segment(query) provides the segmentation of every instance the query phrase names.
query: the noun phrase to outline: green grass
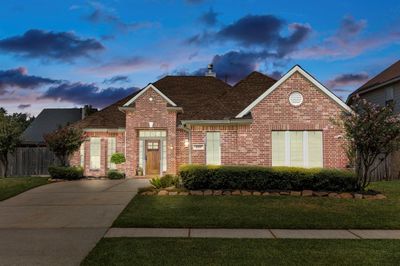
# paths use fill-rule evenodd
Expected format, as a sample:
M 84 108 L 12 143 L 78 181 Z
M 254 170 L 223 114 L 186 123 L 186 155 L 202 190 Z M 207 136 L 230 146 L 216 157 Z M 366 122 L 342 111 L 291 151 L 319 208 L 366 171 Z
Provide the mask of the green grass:
M 32 188 L 42 185 L 47 184 L 48 182 L 48 177 L 15 177 L 11 178 L 0 178 L 0 201 L 1 201 L 14 196 Z
M 168 265 L 398 265 L 400 258 L 400 241 L 392 240 L 271 240 L 249 239 L 192 239 L 122 238 L 107 238 L 101 240 L 82 263 L 82 265 Z
M 371 229 L 400 229 L 400 182 L 395 180 L 390 182 L 381 182 L 373 184 L 370 188 L 383 192 L 388 198 L 384 200 L 360 200 L 350 199 L 312 198 L 285 196 L 276 197 L 248 196 L 136 196 L 112 225 L 116 227 L 162 227 L 177 228 L 181 227 L 202 228 L 275 228 L 324 229 L 354 228 Z

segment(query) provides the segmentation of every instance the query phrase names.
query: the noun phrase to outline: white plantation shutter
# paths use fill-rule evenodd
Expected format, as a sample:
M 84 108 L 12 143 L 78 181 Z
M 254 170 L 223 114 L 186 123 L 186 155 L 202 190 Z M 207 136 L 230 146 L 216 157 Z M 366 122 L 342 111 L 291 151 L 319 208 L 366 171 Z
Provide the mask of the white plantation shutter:
M 221 163 L 221 157 L 220 136 L 220 132 L 207 132 L 206 139 L 206 163 L 209 164 L 216 165 L 220 165 Z
M 281 166 L 285 165 L 285 132 L 283 131 L 273 131 L 272 134 L 272 166 Z
M 308 134 L 308 156 L 309 160 L 308 165 L 310 167 L 323 167 L 323 160 L 322 133 L 321 131 L 309 131 Z
M 108 165 L 107 165 L 109 169 L 116 169 L 116 165 L 113 163 L 111 163 L 111 157 L 116 151 L 116 138 L 108 138 L 107 155 L 107 161 Z
M 282 166 L 305 167 L 323 167 L 323 140 L 322 131 L 272 131 L 272 166 Z
M 291 131 L 290 134 L 290 166 L 298 167 L 302 167 L 304 166 L 303 153 L 303 132 L 301 131 Z
M 90 168 L 93 169 L 100 169 L 101 153 L 101 139 L 96 137 L 92 137 L 91 139 L 90 137 Z

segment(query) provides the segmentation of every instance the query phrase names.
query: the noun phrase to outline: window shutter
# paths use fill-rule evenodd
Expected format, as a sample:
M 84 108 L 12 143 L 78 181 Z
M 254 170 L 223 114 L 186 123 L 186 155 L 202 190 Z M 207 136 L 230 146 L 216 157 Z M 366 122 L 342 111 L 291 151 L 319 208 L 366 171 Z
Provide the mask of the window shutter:
M 207 132 L 206 137 L 206 163 L 209 164 L 216 165 L 220 165 L 221 163 L 221 157 L 220 136 L 220 132 Z
M 94 137 L 90 139 L 90 168 L 93 169 L 100 169 L 100 160 L 101 148 L 101 139 L 99 138 L 94 138 Z
M 322 132 L 320 131 L 309 131 L 308 134 L 308 149 L 309 167 L 323 167 L 323 147 L 322 145 L 323 141 L 322 136 Z
M 80 147 L 80 166 L 83 167 L 84 167 L 85 161 L 85 143 L 83 142 Z
M 283 131 L 273 131 L 272 134 L 272 166 L 285 166 L 285 132 Z
M 304 165 L 303 152 L 303 132 L 301 131 L 291 131 L 290 134 L 290 166 L 299 167 L 303 167 Z

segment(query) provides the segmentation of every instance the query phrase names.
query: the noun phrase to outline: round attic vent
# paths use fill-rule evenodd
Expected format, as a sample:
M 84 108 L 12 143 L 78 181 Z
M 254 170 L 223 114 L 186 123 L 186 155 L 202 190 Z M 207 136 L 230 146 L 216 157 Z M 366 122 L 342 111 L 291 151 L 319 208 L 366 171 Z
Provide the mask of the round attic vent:
M 303 95 L 301 93 L 297 92 L 294 92 L 290 94 L 289 99 L 290 104 L 294 106 L 300 106 L 303 102 Z

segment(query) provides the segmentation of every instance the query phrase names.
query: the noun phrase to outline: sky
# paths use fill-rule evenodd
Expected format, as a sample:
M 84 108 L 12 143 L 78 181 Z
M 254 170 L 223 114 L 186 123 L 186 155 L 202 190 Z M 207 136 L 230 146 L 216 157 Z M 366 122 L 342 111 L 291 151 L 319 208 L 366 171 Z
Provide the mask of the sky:
M 348 94 L 400 58 L 400 1 L 327 1 L 207 0 L 162 0 L 46 1 L 42 0 L 10 1 L 3 0 L 0 11 L 0 107 L 4 107 L 9 112 L 25 112 L 35 116 L 44 108 L 81 107 L 86 104 L 102 108 L 167 75 L 203 75 L 208 64 L 212 63 L 218 78 L 234 84 L 253 71 L 258 71 L 277 79 L 297 63 L 345 101 Z

